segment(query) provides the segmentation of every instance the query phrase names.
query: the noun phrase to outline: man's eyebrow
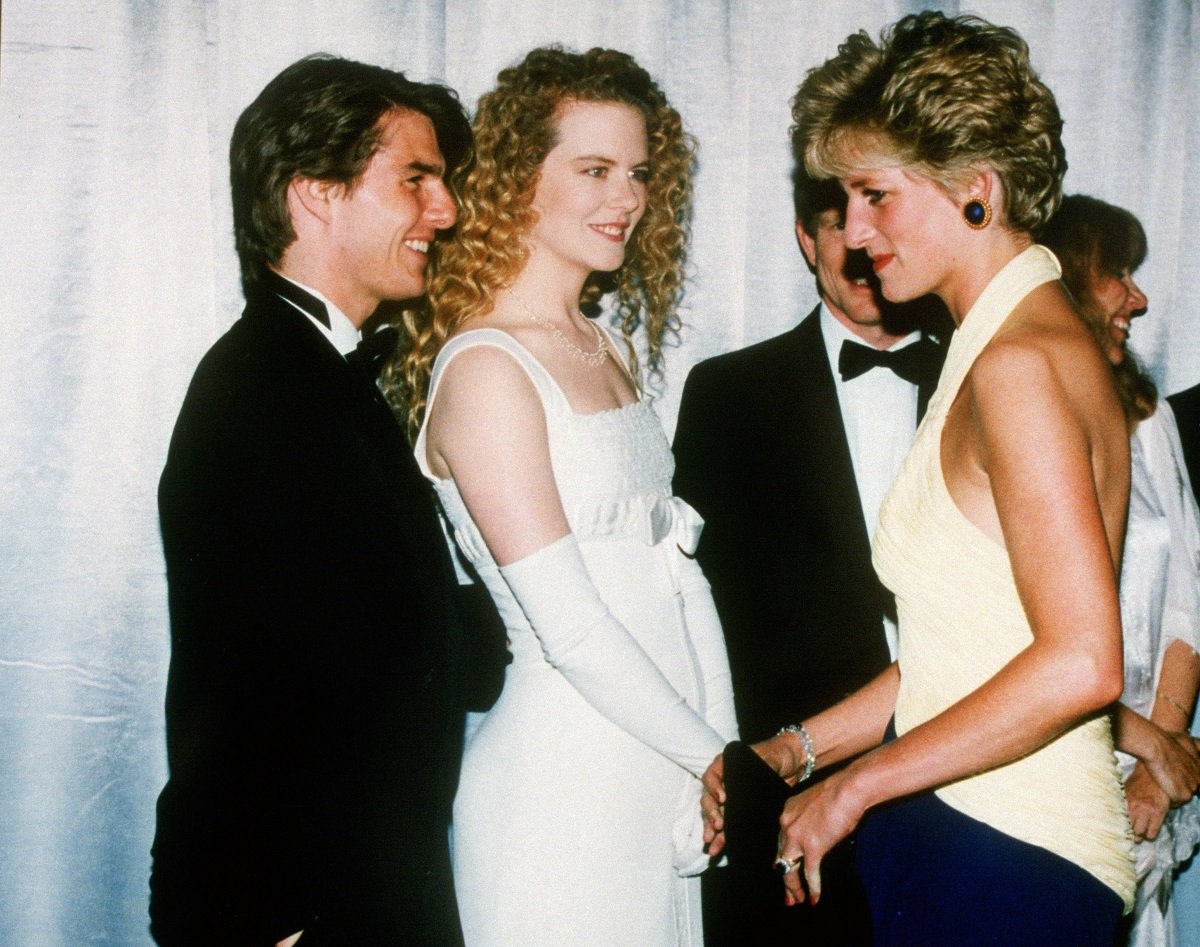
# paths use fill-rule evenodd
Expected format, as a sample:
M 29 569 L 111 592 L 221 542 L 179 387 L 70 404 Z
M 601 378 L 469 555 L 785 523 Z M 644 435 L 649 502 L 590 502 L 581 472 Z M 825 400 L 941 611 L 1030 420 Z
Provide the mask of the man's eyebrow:
M 443 175 L 445 170 L 443 166 L 414 161 L 409 163 L 405 166 L 405 170 L 415 171 L 421 173 L 439 177 Z

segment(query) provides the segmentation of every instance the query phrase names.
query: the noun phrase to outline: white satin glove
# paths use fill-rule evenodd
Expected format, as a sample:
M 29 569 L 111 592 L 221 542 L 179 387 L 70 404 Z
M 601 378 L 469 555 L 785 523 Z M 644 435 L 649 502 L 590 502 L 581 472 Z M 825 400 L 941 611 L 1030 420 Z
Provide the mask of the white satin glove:
M 500 570 L 539 639 L 546 658 L 600 714 L 641 742 L 667 757 L 698 778 L 724 746 L 726 739 L 688 705 L 632 636 L 605 606 L 592 582 L 574 536 L 569 535 Z

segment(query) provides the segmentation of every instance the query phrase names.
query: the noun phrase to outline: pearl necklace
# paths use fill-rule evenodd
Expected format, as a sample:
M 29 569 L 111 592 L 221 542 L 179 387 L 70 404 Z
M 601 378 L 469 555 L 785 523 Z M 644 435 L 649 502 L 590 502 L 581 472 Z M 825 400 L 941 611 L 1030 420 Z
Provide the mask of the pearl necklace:
M 512 295 L 525 311 L 532 321 L 538 325 L 550 330 L 556 339 L 568 352 L 572 357 L 590 368 L 600 367 L 607 360 L 609 351 L 607 340 L 600 328 L 577 311 L 578 315 L 586 320 L 596 335 L 598 346 L 596 352 L 586 352 L 565 336 L 557 326 L 531 309 L 517 293 L 513 292 Z

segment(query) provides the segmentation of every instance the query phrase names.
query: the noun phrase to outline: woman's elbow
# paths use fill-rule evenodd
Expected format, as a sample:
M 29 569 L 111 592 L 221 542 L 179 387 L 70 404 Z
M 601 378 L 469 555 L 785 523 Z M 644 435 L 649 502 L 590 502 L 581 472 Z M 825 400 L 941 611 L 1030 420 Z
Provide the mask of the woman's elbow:
M 1124 688 L 1122 656 L 1119 652 L 1115 655 L 1102 652 L 1085 651 L 1074 654 L 1063 680 L 1063 691 L 1070 694 L 1077 703 L 1080 714 L 1089 714 L 1103 709 L 1118 701 Z

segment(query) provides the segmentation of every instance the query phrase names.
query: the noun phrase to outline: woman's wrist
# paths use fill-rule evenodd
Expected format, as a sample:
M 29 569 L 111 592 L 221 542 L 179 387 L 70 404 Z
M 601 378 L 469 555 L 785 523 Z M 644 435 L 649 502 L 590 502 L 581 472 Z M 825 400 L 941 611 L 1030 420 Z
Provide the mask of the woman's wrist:
M 1148 739 L 1144 740 L 1140 753 L 1135 754 L 1139 759 L 1148 764 L 1156 764 L 1162 762 L 1166 757 L 1168 748 L 1167 744 L 1172 739 L 1164 730 L 1152 721 L 1147 721 L 1146 735 Z
M 817 756 L 812 739 L 803 723 L 797 723 L 784 726 L 777 732 L 776 737 L 787 740 L 787 744 L 792 753 L 792 764 L 784 778 L 797 784 L 801 783 L 808 779 L 816 768 Z

